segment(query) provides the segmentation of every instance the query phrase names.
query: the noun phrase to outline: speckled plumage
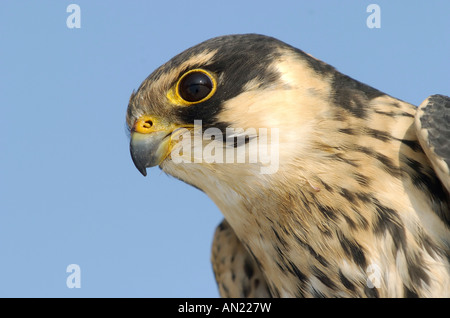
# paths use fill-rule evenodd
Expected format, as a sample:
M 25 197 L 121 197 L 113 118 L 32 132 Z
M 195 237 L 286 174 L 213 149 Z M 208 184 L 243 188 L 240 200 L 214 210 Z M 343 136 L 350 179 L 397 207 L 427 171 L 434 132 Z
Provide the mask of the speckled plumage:
M 385 94 L 336 71 L 333 67 L 273 38 L 252 34 L 220 37 L 204 42 L 178 55 L 151 74 L 131 97 L 127 113 L 127 122 L 132 134 L 137 120 L 143 115 L 154 116 L 182 125 L 192 124 L 194 120 L 202 120 L 204 129 L 215 126 L 225 132 L 226 128 L 277 128 L 279 132 L 279 169 L 274 174 L 260 174 L 262 162 L 226 164 L 216 163 L 175 163 L 168 157 L 159 164 L 163 171 L 202 190 L 218 205 L 226 220 L 217 228 L 213 243 L 212 262 L 221 295 L 228 297 L 412 297 L 450 297 L 450 210 L 448 153 L 449 127 L 438 123 L 437 117 L 449 118 L 449 97 L 430 97 L 417 112 L 417 107 Z M 177 105 L 167 98 L 167 93 L 184 72 L 199 67 L 216 75 L 217 91 L 209 100 L 188 107 Z M 432 103 L 440 105 L 432 116 Z

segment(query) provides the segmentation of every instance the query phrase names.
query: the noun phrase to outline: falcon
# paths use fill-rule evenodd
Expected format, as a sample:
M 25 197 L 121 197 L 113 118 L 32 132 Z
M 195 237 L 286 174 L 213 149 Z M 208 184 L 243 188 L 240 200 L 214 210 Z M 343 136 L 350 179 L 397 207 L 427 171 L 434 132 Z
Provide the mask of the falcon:
M 418 107 L 388 95 L 339 72 L 333 67 L 275 38 L 254 34 L 218 36 L 187 49 L 154 71 L 131 96 L 125 117 L 130 134 L 130 152 L 135 166 L 145 176 L 147 167 L 159 166 L 164 172 L 201 190 L 213 200 L 225 217 L 214 234 L 211 259 L 220 295 L 224 297 L 450 297 L 450 97 L 432 94 Z

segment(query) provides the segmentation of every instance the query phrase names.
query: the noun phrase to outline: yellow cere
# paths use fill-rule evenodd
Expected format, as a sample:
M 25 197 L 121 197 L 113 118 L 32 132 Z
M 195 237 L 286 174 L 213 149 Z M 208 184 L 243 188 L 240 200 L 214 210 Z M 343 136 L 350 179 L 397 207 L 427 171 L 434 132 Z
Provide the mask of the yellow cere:
M 147 134 L 155 131 L 154 127 L 156 123 L 154 118 L 146 115 L 139 117 L 134 126 L 134 131 L 144 134 Z

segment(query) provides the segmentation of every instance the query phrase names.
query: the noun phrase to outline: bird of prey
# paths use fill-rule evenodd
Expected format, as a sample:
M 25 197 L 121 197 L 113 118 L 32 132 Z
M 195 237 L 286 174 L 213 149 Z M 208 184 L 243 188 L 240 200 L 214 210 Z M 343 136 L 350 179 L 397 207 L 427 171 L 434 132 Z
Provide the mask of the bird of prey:
M 130 98 L 126 119 L 130 134 L 130 151 L 135 166 L 145 176 L 147 167 L 159 166 L 164 172 L 201 190 L 213 200 L 225 217 L 214 234 L 211 259 L 220 294 L 224 297 L 450 297 L 450 98 L 443 95 L 431 95 L 418 107 L 388 95 L 339 72 L 333 67 L 275 38 L 254 34 L 218 36 L 197 45 L 177 55 L 148 76 Z M 274 155 L 275 166 L 262 153 Z

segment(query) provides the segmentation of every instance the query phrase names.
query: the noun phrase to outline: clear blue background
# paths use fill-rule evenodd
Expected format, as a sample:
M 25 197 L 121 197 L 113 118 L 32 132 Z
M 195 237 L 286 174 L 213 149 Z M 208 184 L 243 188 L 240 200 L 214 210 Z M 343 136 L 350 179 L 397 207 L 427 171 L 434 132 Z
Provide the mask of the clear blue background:
M 274 36 L 323 60 L 349 75 L 394 96 L 417 105 L 429 95 L 435 93 L 450 94 L 450 36 L 450 1 L 111 1 L 0 1 L 0 297 L 218 297 L 210 260 L 210 248 L 215 227 L 222 218 L 221 213 L 203 193 L 154 169 L 149 170 L 147 178 L 142 177 L 131 163 L 125 126 L 125 112 L 131 92 L 157 67 L 181 51 L 208 38 L 225 34 L 254 32 Z M 381 29 L 370 29 L 366 26 L 367 6 L 376 2 L 381 8 Z M 67 5 L 77 3 L 81 9 L 81 29 L 70 29 L 66 27 Z M 81 289 L 68 289 L 66 267 L 73 263 L 81 267 Z

